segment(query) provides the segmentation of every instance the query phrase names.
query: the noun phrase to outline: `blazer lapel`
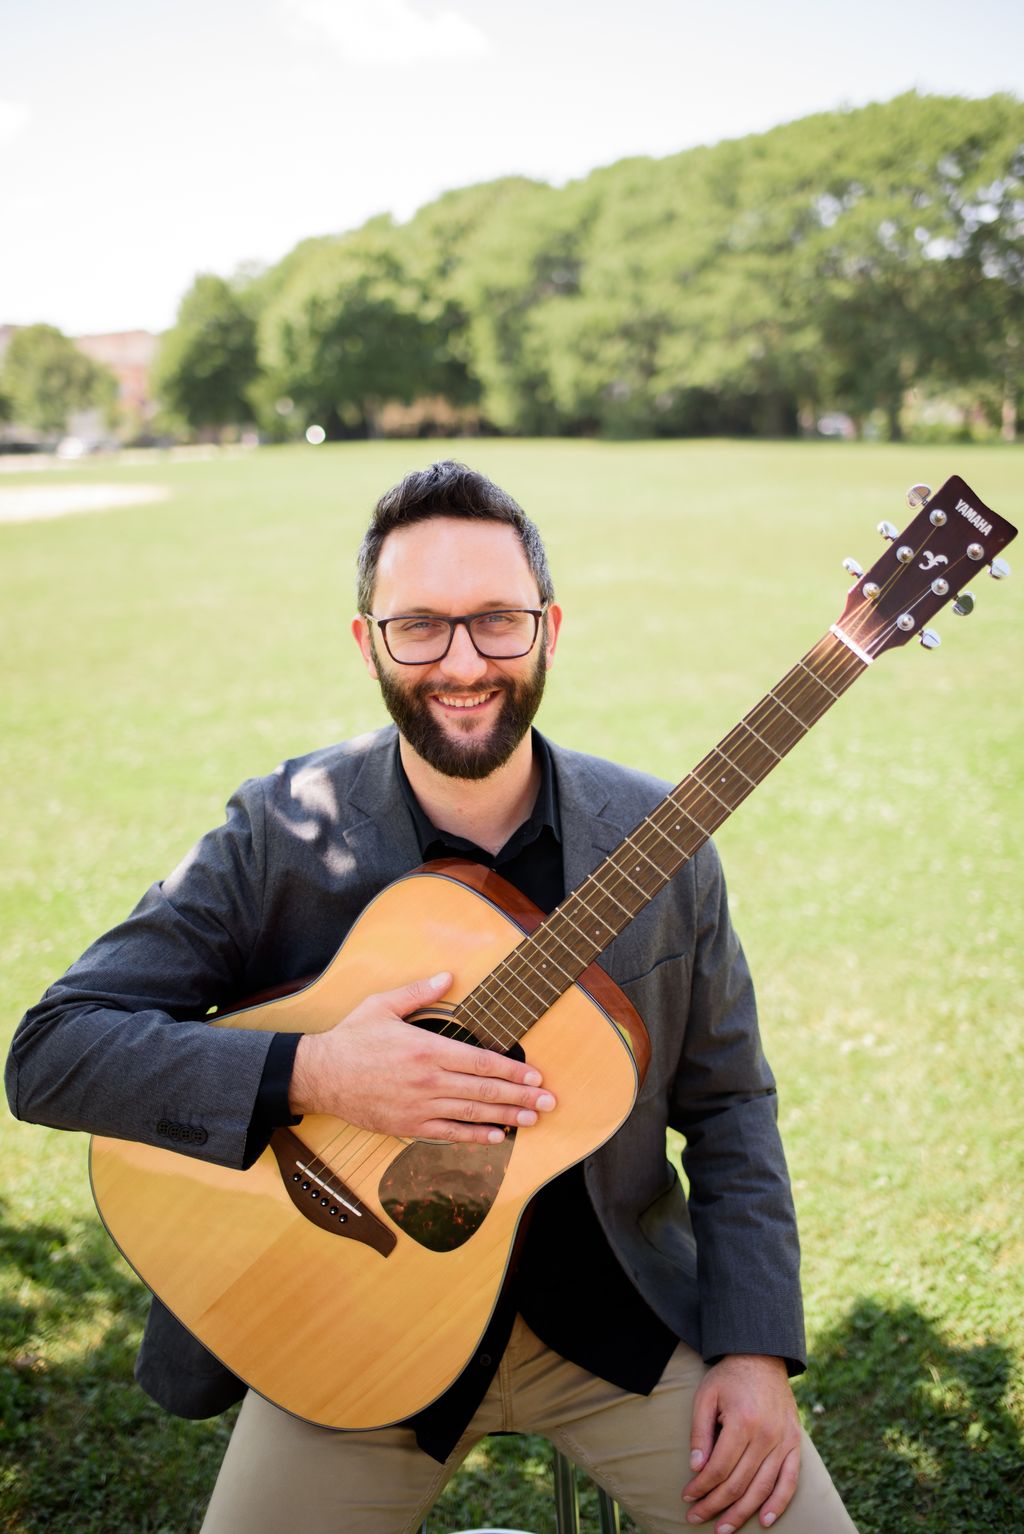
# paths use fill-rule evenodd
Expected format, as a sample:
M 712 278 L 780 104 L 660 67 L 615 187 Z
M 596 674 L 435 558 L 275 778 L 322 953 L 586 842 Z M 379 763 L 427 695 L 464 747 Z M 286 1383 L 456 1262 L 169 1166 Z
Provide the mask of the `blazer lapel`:
M 390 726 L 377 734 L 364 756 L 347 796 L 348 805 L 353 812 L 352 823 L 341 830 L 356 867 L 366 871 L 368 883 L 380 888 L 418 867 L 421 861 L 418 843 L 410 815 L 402 797 L 395 766 L 396 730 Z

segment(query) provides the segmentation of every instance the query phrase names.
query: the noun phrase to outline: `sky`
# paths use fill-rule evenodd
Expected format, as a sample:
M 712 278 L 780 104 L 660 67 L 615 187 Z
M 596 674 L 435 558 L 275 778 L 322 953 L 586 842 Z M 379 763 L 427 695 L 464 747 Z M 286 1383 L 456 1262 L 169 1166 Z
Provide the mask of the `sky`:
M 445 190 L 517 172 L 558 185 L 629 155 L 660 156 L 768 128 L 815 112 L 885 100 L 907 90 L 981 97 L 1003 89 L 1024 98 L 1024 5 L 1014 0 L 726 0 L 223 0 L 0 0 L 0 324 L 50 322 L 70 334 L 166 328 L 198 271 L 229 275 L 245 263 L 272 264 L 303 238 L 353 228 L 382 211 L 403 219 Z

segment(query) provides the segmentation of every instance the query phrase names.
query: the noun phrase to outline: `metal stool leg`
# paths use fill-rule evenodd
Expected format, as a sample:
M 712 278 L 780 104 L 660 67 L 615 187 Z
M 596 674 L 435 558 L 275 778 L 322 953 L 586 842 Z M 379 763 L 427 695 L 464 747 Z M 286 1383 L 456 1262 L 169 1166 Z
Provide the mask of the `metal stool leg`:
M 618 1505 L 603 1488 L 598 1488 L 598 1498 L 600 1534 L 620 1534 L 620 1521 Z
M 580 1525 L 576 1466 L 555 1448 L 554 1453 L 554 1482 L 556 1513 L 556 1534 L 579 1534 Z M 603 1488 L 597 1487 L 600 1534 L 620 1534 L 620 1522 L 618 1505 Z
M 556 1525 L 556 1534 L 579 1534 L 579 1517 L 578 1496 L 575 1466 L 559 1450 L 554 1449 L 554 1482 Z

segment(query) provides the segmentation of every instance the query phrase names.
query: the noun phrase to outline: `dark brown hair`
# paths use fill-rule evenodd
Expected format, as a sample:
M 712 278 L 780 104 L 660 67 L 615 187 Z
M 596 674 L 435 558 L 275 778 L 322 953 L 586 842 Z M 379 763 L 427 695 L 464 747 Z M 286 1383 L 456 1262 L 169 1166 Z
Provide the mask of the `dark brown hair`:
M 486 476 L 450 459 L 410 473 L 382 496 L 375 507 L 357 558 L 357 599 L 360 613 L 371 612 L 377 567 L 383 542 L 393 530 L 435 517 L 461 517 L 498 522 L 514 527 L 530 569 L 537 582 L 541 602 L 546 605 L 553 600 L 554 592 L 547 556 L 538 530 L 516 501 Z

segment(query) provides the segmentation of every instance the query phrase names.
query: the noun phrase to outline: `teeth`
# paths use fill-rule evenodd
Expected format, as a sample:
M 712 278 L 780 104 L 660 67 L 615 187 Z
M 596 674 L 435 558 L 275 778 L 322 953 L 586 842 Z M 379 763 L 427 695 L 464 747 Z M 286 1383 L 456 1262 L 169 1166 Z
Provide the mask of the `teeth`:
M 486 700 L 491 694 L 467 696 L 461 695 L 456 696 L 436 695 L 443 706 L 461 709 L 472 708 Z

